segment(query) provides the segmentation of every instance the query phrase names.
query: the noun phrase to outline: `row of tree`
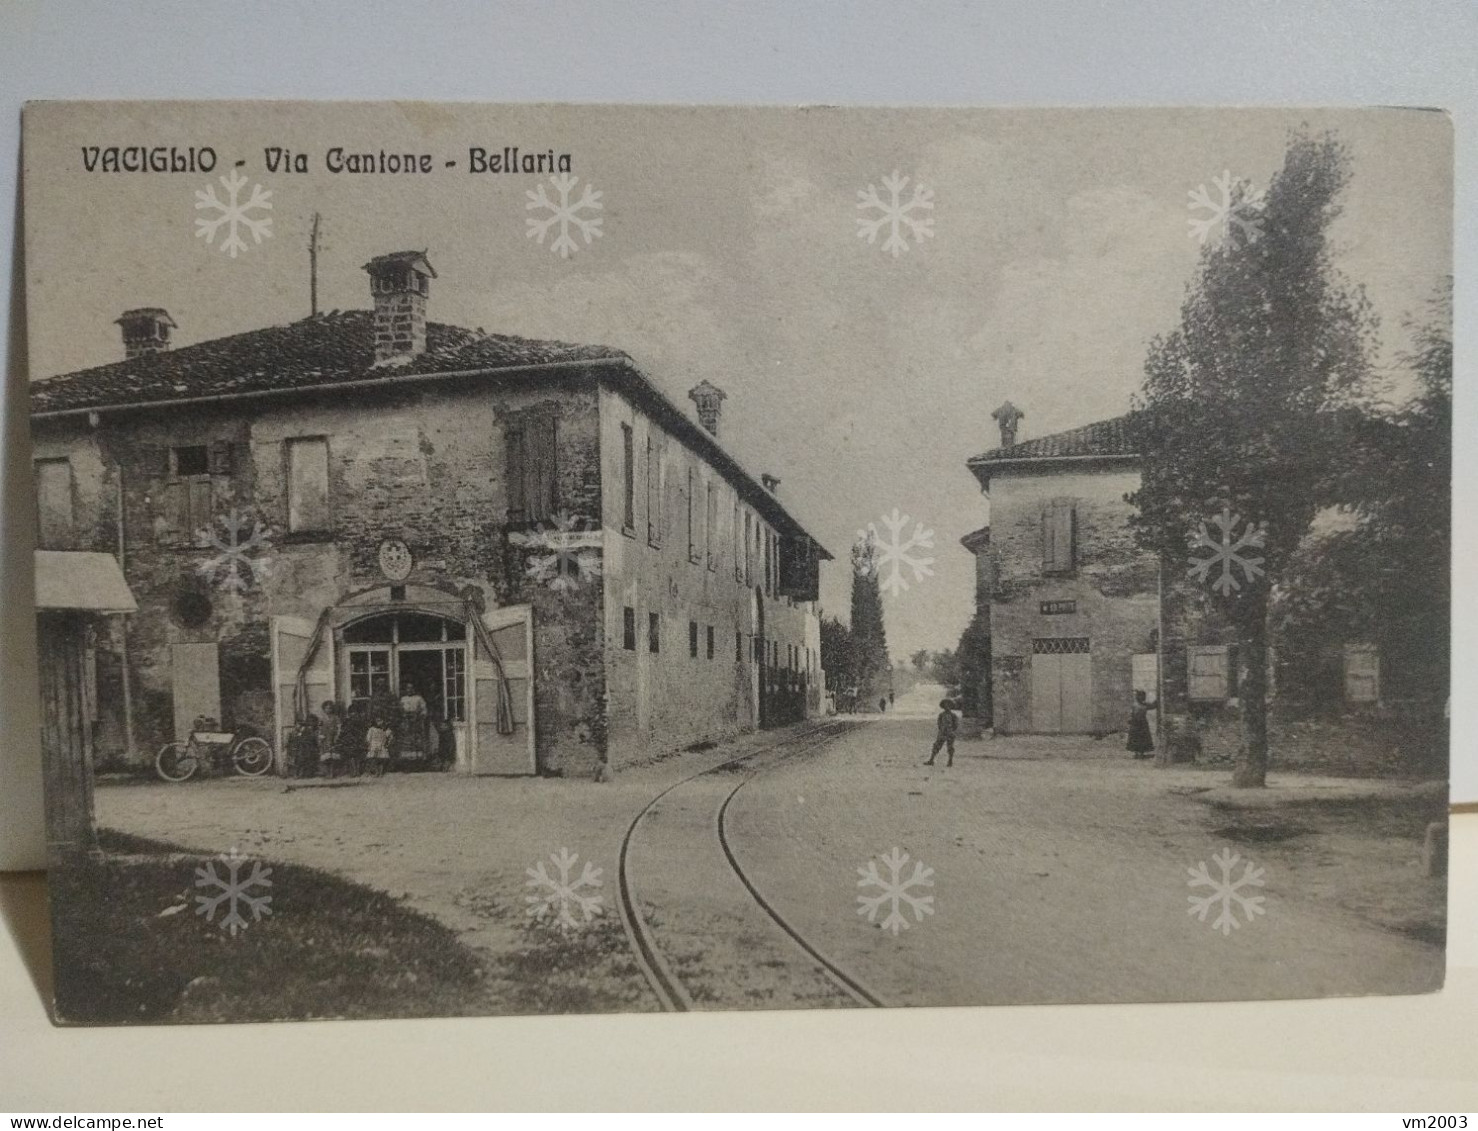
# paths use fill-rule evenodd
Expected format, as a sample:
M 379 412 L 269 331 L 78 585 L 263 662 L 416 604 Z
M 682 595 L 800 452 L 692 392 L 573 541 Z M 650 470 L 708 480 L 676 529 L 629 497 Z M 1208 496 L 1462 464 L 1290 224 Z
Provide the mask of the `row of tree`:
M 1247 578 L 1219 601 L 1239 645 L 1242 740 L 1234 784 L 1263 786 L 1268 766 L 1268 648 L 1275 638 L 1295 655 L 1339 638 L 1377 640 L 1441 696 L 1446 692 L 1450 597 L 1451 339 L 1450 286 L 1414 329 L 1415 349 L 1404 360 L 1418 387 L 1415 397 L 1393 406 L 1375 363 L 1378 322 L 1364 293 L 1335 267 L 1330 233 L 1351 174 L 1348 151 L 1334 136 L 1294 133 L 1283 163 L 1261 199 L 1242 192 L 1233 202 L 1242 235 L 1204 248 L 1176 330 L 1153 341 L 1131 420 L 1143 461 L 1142 486 L 1130 498 L 1139 545 L 1160 555 L 1168 578 L 1184 577 L 1193 533 L 1225 508 L 1262 531 L 1260 577 Z M 1316 534 L 1316 516 L 1341 515 L 1330 532 Z

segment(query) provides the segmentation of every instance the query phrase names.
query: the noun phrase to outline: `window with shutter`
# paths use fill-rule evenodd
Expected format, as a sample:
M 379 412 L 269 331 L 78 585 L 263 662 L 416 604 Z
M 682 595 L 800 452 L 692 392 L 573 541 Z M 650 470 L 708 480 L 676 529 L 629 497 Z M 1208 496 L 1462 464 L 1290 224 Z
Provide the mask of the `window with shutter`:
M 1056 499 L 1047 504 L 1043 512 L 1043 569 L 1045 573 L 1060 574 L 1072 572 L 1075 568 L 1075 501 L 1070 499 Z
M 37 531 L 39 549 L 71 549 L 74 537 L 73 478 L 70 462 L 67 458 L 38 460 L 35 464 L 38 524 Z
M 331 528 L 329 497 L 329 463 L 328 440 L 323 437 L 293 438 L 287 441 L 288 485 L 288 530 L 293 533 L 328 532 Z
M 635 530 L 634 503 L 635 483 L 635 462 L 633 430 L 630 425 L 622 424 L 623 491 L 622 528 L 624 532 L 630 533 Z
M 508 499 L 508 521 L 515 524 L 543 522 L 551 519 L 557 507 L 557 439 L 556 420 L 551 416 L 525 418 L 505 427 L 505 450 Z
M 526 435 L 522 427 L 509 427 L 505 432 L 506 477 L 508 500 L 508 522 L 521 523 L 529 520 L 524 493 L 526 459 L 525 455 Z
M 525 506 L 529 520 L 543 522 L 553 518 L 557 505 L 556 476 L 556 421 L 550 416 L 532 421 L 526 432 L 526 467 Z
M 655 446 L 652 438 L 649 434 L 646 441 L 645 482 L 647 525 L 647 536 L 649 544 L 653 546 L 660 546 L 660 474 Z
M 223 442 L 212 444 L 177 446 L 167 449 L 165 472 L 169 480 L 157 491 L 157 507 L 154 524 L 157 539 L 168 544 L 195 544 L 203 533 L 210 532 L 216 519 L 214 514 L 212 472 L 213 467 L 230 467 L 230 444 Z
M 1212 702 L 1223 702 L 1229 697 L 1231 690 L 1230 667 L 1230 649 L 1224 645 L 1211 646 L 1189 646 L 1187 651 L 1188 697 L 1191 701 Z
M 710 481 L 706 487 L 705 536 L 705 552 L 707 568 L 714 571 L 717 567 L 718 554 L 717 547 L 717 495 L 714 484 Z
M 1379 654 L 1375 646 L 1366 644 L 1350 644 L 1344 648 L 1344 675 L 1345 697 L 1348 702 L 1370 703 L 1379 701 Z
M 687 471 L 686 482 L 686 510 L 688 555 L 690 562 L 697 562 L 699 549 L 697 539 L 696 492 L 696 475 L 694 469 L 690 467 Z

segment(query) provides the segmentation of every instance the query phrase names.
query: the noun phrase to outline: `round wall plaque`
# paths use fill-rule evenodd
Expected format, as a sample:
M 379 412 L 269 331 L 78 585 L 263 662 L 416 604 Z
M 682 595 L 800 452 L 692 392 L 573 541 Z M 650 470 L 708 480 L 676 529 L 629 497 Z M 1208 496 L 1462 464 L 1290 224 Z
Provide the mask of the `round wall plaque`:
M 404 581 L 409 575 L 413 566 L 413 558 L 409 548 L 404 541 L 397 539 L 387 539 L 381 543 L 378 553 L 379 565 L 386 579 L 398 583 Z

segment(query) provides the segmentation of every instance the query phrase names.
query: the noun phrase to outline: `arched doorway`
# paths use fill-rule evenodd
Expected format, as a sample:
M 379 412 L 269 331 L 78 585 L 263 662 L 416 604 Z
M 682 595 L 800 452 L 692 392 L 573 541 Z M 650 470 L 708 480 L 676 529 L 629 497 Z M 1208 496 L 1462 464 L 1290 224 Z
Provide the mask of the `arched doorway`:
M 341 663 L 338 700 L 349 708 L 371 708 L 377 703 L 397 703 L 404 707 L 417 702 L 425 705 L 425 725 L 414 720 L 419 707 L 405 712 L 401 755 L 411 761 L 450 765 L 467 763 L 469 706 L 467 635 L 466 623 L 448 616 L 413 610 L 373 613 L 343 625 L 339 632 Z
M 533 638 L 532 610 L 526 605 L 481 610 L 469 599 L 426 587 L 365 590 L 321 611 L 316 620 L 285 613 L 271 617 L 275 726 L 281 752 L 286 750 L 296 721 L 332 699 L 343 709 L 379 695 L 389 709 L 398 710 L 402 686 L 408 679 L 427 706 L 428 719 L 438 726 L 436 752 L 445 733 L 458 770 L 477 775 L 523 775 L 537 772 L 532 662 Z

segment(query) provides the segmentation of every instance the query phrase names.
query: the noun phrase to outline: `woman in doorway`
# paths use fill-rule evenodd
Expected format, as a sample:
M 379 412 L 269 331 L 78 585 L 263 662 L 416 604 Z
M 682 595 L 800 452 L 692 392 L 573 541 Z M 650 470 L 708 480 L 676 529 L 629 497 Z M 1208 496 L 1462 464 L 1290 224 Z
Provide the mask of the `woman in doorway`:
M 1131 711 L 1127 743 L 1127 748 L 1136 759 L 1148 757 L 1154 750 L 1154 743 L 1148 720 L 1148 712 L 1157 708 L 1157 701 L 1148 701 L 1144 691 L 1139 690 L 1134 692 L 1135 701 Z
M 431 751 L 428 732 L 429 712 L 426 700 L 408 680 L 402 683 L 402 692 L 399 700 L 400 716 L 401 752 L 402 756 L 423 760 L 427 759 Z

